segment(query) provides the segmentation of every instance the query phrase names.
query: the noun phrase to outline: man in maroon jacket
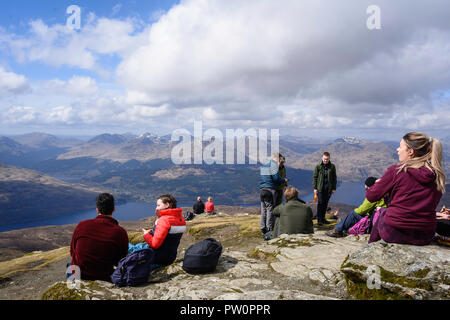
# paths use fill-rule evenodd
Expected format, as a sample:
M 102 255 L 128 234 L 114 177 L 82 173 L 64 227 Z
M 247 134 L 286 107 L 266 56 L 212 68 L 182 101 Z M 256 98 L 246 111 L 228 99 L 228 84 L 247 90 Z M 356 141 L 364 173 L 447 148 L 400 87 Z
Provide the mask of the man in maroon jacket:
M 96 199 L 96 203 L 98 216 L 94 219 L 86 220 L 80 222 L 74 231 L 72 238 L 70 251 L 72 258 L 72 265 L 76 265 L 80 268 L 82 280 L 99 280 L 110 281 L 110 276 L 113 272 L 113 266 L 117 265 L 121 258 L 125 257 L 128 252 L 128 236 L 126 231 L 118 225 L 118 221 L 111 217 L 115 210 L 114 201 L 114 197 L 107 193 L 102 193 Z

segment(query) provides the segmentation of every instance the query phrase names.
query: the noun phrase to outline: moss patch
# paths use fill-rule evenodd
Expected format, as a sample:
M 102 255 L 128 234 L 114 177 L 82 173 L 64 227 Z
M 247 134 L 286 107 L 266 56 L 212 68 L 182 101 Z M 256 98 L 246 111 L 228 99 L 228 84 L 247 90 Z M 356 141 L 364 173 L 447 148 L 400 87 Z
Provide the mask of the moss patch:
M 388 282 L 400 285 L 404 287 L 412 288 L 416 288 L 423 289 L 427 291 L 433 291 L 433 288 L 430 283 L 427 282 L 421 279 L 415 279 L 408 277 L 404 276 L 400 276 L 388 271 L 381 267 L 380 268 L 381 273 L 380 276 L 382 281 Z
M 343 275 L 346 282 L 348 295 L 353 299 L 364 300 L 412 300 L 412 298 L 403 296 L 392 292 L 382 287 L 379 289 L 369 289 L 365 283 L 357 282 L 352 281 L 347 275 Z
M 345 278 L 347 283 L 348 295 L 357 299 L 413 299 L 396 293 L 395 293 L 385 288 L 377 289 L 369 289 L 365 281 L 362 280 L 358 272 L 364 272 L 368 268 L 365 266 L 358 265 L 348 262 L 348 255 L 341 265 L 341 270 L 345 268 L 349 268 L 356 271 L 353 276 L 348 276 L 351 274 L 345 274 Z M 380 270 L 380 281 L 393 284 L 406 288 L 415 289 L 422 289 L 428 291 L 433 291 L 432 285 L 422 279 L 430 272 L 429 267 L 414 273 L 414 277 L 409 277 L 398 275 L 392 272 L 388 271 L 382 267 L 378 266 Z
M 61 282 L 52 286 L 44 292 L 42 296 L 41 295 L 41 300 L 86 300 L 86 295 L 84 292 L 74 289 L 69 288 L 66 283 L 61 283 Z
M 310 247 L 317 244 L 328 243 L 333 243 L 329 241 L 310 237 L 311 238 L 301 239 L 286 239 L 280 238 L 274 243 L 273 244 L 281 248 L 287 247 L 290 248 L 294 248 L 299 246 L 303 246 Z
M 276 256 L 278 255 L 278 252 L 266 252 L 262 251 L 259 249 L 252 249 L 248 252 L 247 256 L 254 259 L 265 260 L 271 261 L 276 260 Z

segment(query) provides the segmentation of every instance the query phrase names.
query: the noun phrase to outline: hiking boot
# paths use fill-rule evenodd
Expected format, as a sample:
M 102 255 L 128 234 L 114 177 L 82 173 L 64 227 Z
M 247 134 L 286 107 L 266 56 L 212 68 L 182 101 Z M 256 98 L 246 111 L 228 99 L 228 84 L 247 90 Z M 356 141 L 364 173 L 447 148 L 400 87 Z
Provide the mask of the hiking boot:
M 326 233 L 327 236 L 333 237 L 337 238 L 344 237 L 343 233 L 338 231 L 339 230 L 334 229 L 332 230 L 331 230 L 327 232 Z

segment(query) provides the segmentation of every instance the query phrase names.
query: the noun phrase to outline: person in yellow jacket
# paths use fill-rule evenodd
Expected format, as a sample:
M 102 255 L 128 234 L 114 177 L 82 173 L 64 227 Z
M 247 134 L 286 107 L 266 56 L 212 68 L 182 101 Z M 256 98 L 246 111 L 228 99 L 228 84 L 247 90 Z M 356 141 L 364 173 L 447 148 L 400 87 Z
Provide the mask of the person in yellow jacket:
M 328 236 L 335 237 L 343 237 L 345 233 L 365 216 L 367 215 L 371 216 L 377 207 L 387 207 L 387 206 L 383 198 L 376 202 L 369 202 L 366 197 L 363 203 L 359 207 L 355 209 L 351 212 L 336 225 L 334 229 L 326 233 Z M 365 182 L 365 188 L 366 190 L 370 187 L 375 184 L 377 178 L 373 177 L 368 177 Z

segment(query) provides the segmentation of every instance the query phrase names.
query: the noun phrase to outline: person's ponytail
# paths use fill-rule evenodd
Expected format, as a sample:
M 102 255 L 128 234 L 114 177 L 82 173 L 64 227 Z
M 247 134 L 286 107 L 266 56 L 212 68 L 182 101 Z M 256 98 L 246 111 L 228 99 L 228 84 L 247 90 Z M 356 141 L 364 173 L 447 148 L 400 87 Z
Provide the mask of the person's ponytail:
M 437 188 L 440 192 L 444 194 L 445 192 L 445 175 L 444 171 L 442 167 L 443 154 L 442 149 L 442 144 L 439 140 L 435 138 L 431 138 L 431 165 L 435 172 L 436 176 L 436 182 Z
M 442 143 L 437 139 L 428 137 L 426 134 L 418 132 L 411 132 L 406 134 L 403 138 L 408 148 L 414 150 L 414 154 L 412 158 L 403 161 L 399 164 L 397 172 L 405 171 L 409 168 L 419 168 L 424 166 L 431 170 L 435 173 L 436 177 L 435 183 L 437 188 L 442 194 L 445 193 L 445 174 L 442 165 L 443 158 Z

